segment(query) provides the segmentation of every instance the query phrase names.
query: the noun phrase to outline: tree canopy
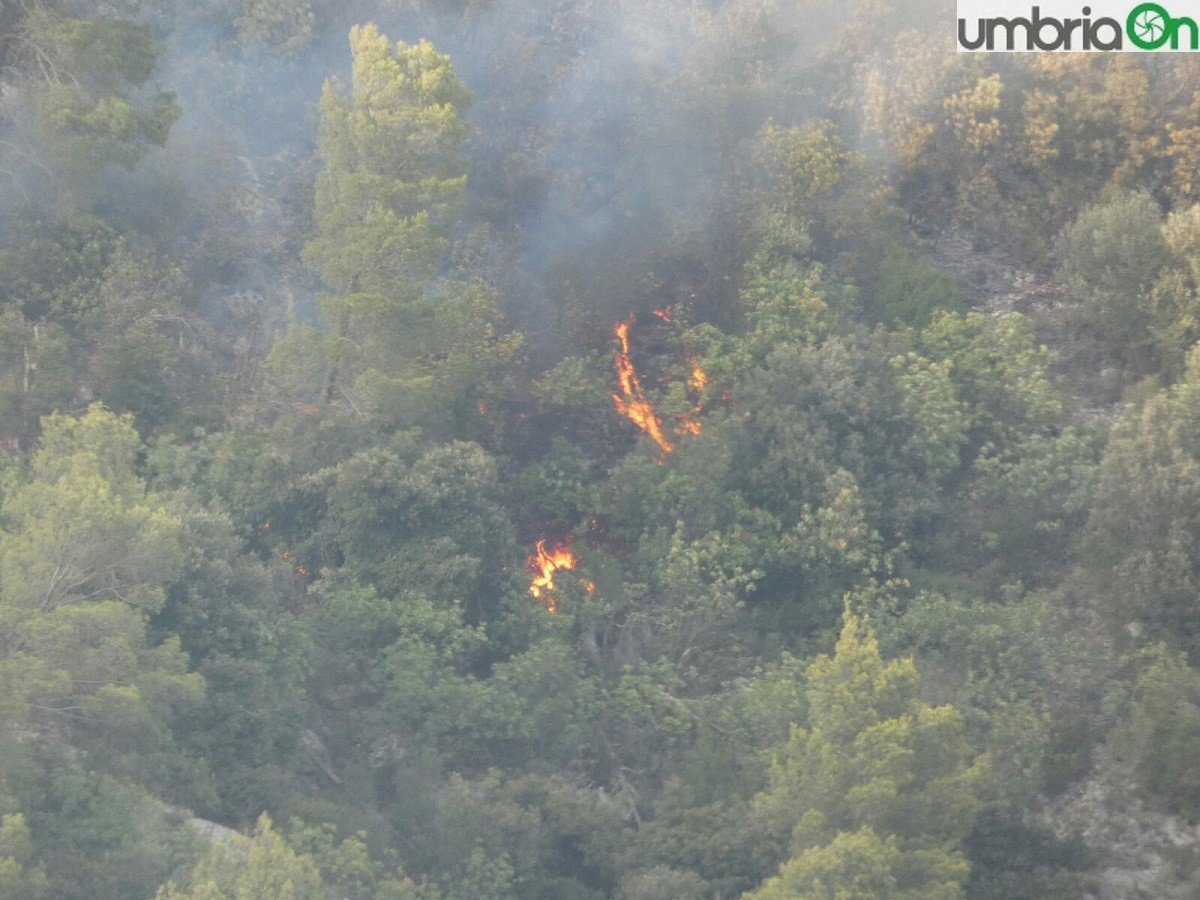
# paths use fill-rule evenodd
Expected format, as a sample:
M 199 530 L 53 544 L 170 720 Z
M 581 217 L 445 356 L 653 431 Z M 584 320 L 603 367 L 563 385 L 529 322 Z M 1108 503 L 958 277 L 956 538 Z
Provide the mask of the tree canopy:
M 1200 80 L 1179 54 L 955 54 L 944 3 L 682 0 L 608 4 L 579 0 L 201 0 L 19 0 L 0 4 L 0 899 L 663 900 L 730 898 L 956 898 L 1193 897 L 1199 892 L 1200 488 Z

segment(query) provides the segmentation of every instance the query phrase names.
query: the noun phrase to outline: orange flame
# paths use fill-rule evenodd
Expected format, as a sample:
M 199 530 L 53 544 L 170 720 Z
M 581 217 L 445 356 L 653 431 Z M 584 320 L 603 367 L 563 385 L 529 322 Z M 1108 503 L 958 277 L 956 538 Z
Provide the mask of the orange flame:
M 653 315 L 670 324 L 673 320 L 673 307 L 669 305 L 661 309 L 653 310 Z
M 561 543 L 555 545 L 550 551 L 545 548 L 545 538 L 536 542 L 536 553 L 528 559 L 528 567 L 536 574 L 529 589 L 530 594 L 547 608 L 552 614 L 557 612 L 558 602 L 554 594 L 554 573 L 561 570 L 573 570 L 577 564 L 575 558 L 568 545 Z M 596 587 L 593 582 L 581 578 L 581 580 L 589 596 L 594 595 Z
M 646 397 L 629 356 L 628 332 L 633 321 L 632 317 L 616 325 L 614 331 L 622 347 L 616 355 L 616 368 L 621 390 L 620 394 L 612 392 L 615 408 L 655 441 L 664 454 L 670 453 L 674 447 L 662 432 L 662 423 Z
M 528 559 L 529 568 L 536 574 L 528 591 L 536 599 L 545 605 L 550 613 L 557 612 L 557 599 L 552 593 L 554 586 L 554 573 L 559 570 L 571 570 L 575 568 L 576 561 L 568 546 L 559 543 L 547 552 L 544 538 L 536 542 L 536 554 Z
M 702 430 L 702 424 L 696 417 L 704 410 L 705 406 L 702 400 L 697 398 L 692 410 L 680 416 L 680 421 L 675 432 L 680 435 L 687 434 L 698 435 Z M 687 381 L 688 385 L 695 393 L 699 394 L 707 384 L 708 378 L 707 374 L 699 365 L 694 357 L 690 357 L 693 368 Z

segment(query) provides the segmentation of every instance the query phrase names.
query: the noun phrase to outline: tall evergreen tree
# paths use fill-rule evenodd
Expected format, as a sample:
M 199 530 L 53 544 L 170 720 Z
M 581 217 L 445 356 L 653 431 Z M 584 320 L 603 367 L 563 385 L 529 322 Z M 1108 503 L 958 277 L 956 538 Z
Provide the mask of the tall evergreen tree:
M 819 656 L 807 669 L 808 728 L 796 726 L 772 768 L 769 788 L 756 799 L 756 811 L 776 833 L 791 834 L 791 859 L 753 897 L 760 900 L 788 897 L 821 898 L 958 898 L 970 869 L 959 847 L 971 828 L 979 808 L 979 791 L 986 772 L 986 758 L 971 759 L 961 716 L 952 706 L 932 707 L 918 698 L 919 677 L 911 659 L 884 661 L 868 622 L 848 610 L 834 656 Z
M 296 362 L 308 390 L 317 390 L 324 404 L 342 403 L 357 411 L 400 422 L 418 421 L 453 404 L 482 379 L 480 369 L 496 346 L 494 334 L 499 317 L 495 294 L 480 282 L 437 277 L 448 250 L 451 230 L 462 210 L 468 165 L 459 148 L 469 129 L 464 117 L 471 97 L 448 60 L 428 42 L 393 45 L 371 24 L 351 30 L 352 77 L 345 93 L 328 82 L 321 103 L 320 157 L 324 165 L 316 186 L 316 232 L 304 256 L 321 274 L 330 291 L 320 301 L 324 332 L 301 329 L 284 342 L 277 357 L 288 368 Z M 320 360 L 315 372 L 308 362 Z

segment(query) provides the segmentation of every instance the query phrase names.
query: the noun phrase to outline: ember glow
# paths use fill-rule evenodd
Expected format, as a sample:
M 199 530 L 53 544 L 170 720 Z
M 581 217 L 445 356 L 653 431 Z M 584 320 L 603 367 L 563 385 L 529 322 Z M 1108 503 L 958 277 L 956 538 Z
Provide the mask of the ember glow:
M 673 450 L 673 446 L 663 433 L 661 420 L 654 411 L 641 386 L 629 354 L 628 330 L 634 321 L 632 317 L 617 324 L 614 330 L 621 346 L 616 357 L 616 367 L 621 393 L 613 392 L 612 396 L 617 410 L 653 439 L 665 455 Z
M 554 572 L 561 570 L 570 570 L 575 568 L 576 562 L 574 556 L 565 544 L 557 544 L 551 550 L 546 550 L 545 539 L 536 542 L 536 553 L 528 559 L 529 568 L 536 574 L 528 591 L 536 599 L 545 605 L 550 613 L 557 612 L 557 599 L 552 592 L 554 588 Z
M 695 435 L 701 433 L 702 425 L 697 417 L 704 409 L 704 402 L 697 396 L 696 402 L 691 410 L 679 417 L 679 423 L 675 428 L 677 435 L 690 434 Z M 692 371 L 687 380 L 688 386 L 698 396 L 707 383 L 708 377 L 693 356 L 690 360 L 693 367 Z
M 560 543 L 548 550 L 545 545 L 545 538 L 537 541 L 535 554 L 528 559 L 528 566 L 535 576 L 528 592 L 551 613 L 557 612 L 558 602 L 553 592 L 555 587 L 554 574 L 561 570 L 573 570 L 576 566 L 576 560 L 570 548 L 564 543 Z M 595 584 L 585 579 L 581 580 L 589 596 L 595 593 Z

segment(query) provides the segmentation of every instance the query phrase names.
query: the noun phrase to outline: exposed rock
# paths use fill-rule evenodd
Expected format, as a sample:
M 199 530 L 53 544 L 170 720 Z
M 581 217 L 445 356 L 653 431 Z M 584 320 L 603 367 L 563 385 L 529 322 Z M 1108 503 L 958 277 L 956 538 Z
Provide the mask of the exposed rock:
M 1044 813 L 1047 822 L 1061 840 L 1078 839 L 1095 852 L 1099 864 L 1096 874 L 1097 892 L 1086 895 L 1092 900 L 1182 900 L 1196 897 L 1198 885 L 1191 875 L 1200 861 L 1200 828 L 1178 817 L 1147 809 L 1135 792 L 1133 784 L 1115 763 L 1103 758 L 1091 776 L 1046 805 Z
M 161 804 L 165 819 L 170 823 L 178 825 L 186 825 L 198 836 L 208 841 L 227 841 L 239 834 L 236 830 L 212 821 L 193 815 L 191 810 L 165 803 Z
M 399 762 L 405 758 L 408 752 L 403 738 L 395 732 L 391 732 L 378 739 L 372 744 L 369 758 L 372 766 L 377 767 Z
M 188 825 L 197 835 L 210 841 L 229 841 L 239 833 L 235 830 L 215 822 L 191 815 L 187 820 Z
M 341 785 L 342 781 L 334 768 L 332 752 L 320 737 L 312 729 L 305 729 L 300 733 L 298 742 L 300 746 L 307 750 L 320 771 L 335 784 Z

